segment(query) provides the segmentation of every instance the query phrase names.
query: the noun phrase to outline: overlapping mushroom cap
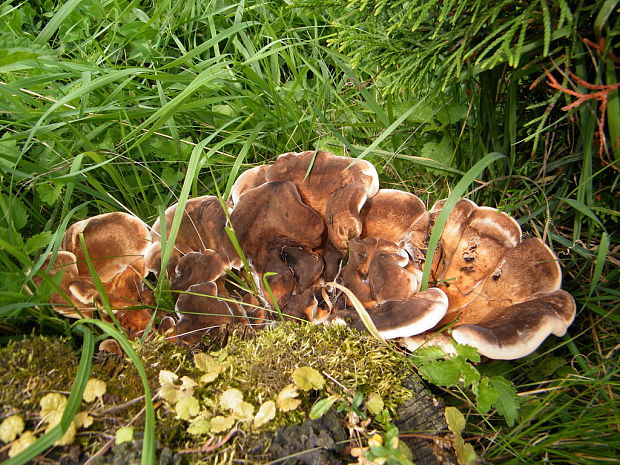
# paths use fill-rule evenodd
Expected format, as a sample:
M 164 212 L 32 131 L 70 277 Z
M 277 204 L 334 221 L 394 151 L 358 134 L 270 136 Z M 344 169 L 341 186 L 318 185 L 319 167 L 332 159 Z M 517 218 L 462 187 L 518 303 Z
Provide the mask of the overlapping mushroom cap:
M 323 151 L 282 154 L 272 165 L 263 165 L 244 172 L 236 181 L 226 204 L 211 195 L 187 200 L 176 240 L 166 270 L 173 290 L 179 294 L 175 306 L 180 319 L 174 329 L 176 336 L 193 343 L 206 331 L 223 324 L 238 322 L 249 324 L 263 321 L 278 309 L 288 318 L 300 318 L 316 322 L 341 321 L 361 330 L 364 326 L 350 299 L 327 283 L 335 281 L 349 289 L 365 308 L 380 333 L 387 338 L 400 338 L 403 345 L 413 349 L 431 339 L 439 329 L 450 323 L 450 329 L 430 343 L 451 344 L 450 334 L 458 343 L 471 345 L 490 358 L 513 359 L 532 353 L 549 334 L 563 335 L 575 316 L 575 305 L 571 296 L 561 289 L 561 272 L 555 256 L 540 239 L 523 239 L 519 224 L 506 214 L 461 198 L 449 216 L 432 263 L 431 281 L 437 285 L 420 292 L 422 272 L 428 240 L 435 219 L 445 204 L 441 200 L 429 212 L 414 194 L 391 189 L 379 189 L 377 172 L 369 162 L 342 157 Z M 161 270 L 161 234 L 171 228 L 177 205 L 166 209 L 163 225 L 158 219 L 150 230 L 150 243 L 138 275 L 146 270 L 158 274 Z M 72 278 L 80 273 L 65 252 L 57 259 L 68 270 L 60 284 L 82 298 L 91 289 Z M 226 273 L 242 268 L 247 262 L 257 295 L 242 290 L 238 284 L 232 287 Z M 245 257 L 239 257 L 225 229 L 231 226 Z M 109 265 L 120 277 L 127 273 L 127 265 L 112 260 Z M 78 223 L 74 230 L 86 229 Z M 114 278 L 126 283 L 126 278 Z
M 95 216 L 75 223 L 68 228 L 61 242 L 61 249 L 51 267 L 49 257 L 44 265 L 44 269 L 49 268 L 48 272 L 52 277 L 61 273 L 58 291 L 54 292 L 51 297 L 53 308 L 63 315 L 74 318 L 92 315 L 97 308 L 102 308 L 101 297 L 94 283 L 80 238 L 83 234 L 85 246 L 96 274 L 103 284 L 110 306 L 119 317 L 124 325 L 131 330 L 140 331 L 147 325 L 150 318 L 149 311 L 127 308 L 151 302 L 151 295 L 142 285 L 142 280 L 147 274 L 144 255 L 151 244 L 148 226 L 136 217 L 125 213 L 114 212 Z

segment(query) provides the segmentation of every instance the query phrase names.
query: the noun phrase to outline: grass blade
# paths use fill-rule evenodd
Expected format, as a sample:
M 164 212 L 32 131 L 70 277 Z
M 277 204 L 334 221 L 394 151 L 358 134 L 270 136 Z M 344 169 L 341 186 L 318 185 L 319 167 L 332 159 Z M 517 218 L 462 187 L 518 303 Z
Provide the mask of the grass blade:
M 58 29 L 70 13 L 80 4 L 82 0 L 70 0 L 63 4 L 46 25 L 45 27 L 39 34 L 35 40 L 35 43 L 39 44 L 43 44 L 47 42 Z
M 91 324 L 98 327 L 107 334 L 117 340 L 130 359 L 138 372 L 142 382 L 144 390 L 144 395 L 145 425 L 141 461 L 141 465 L 153 465 L 156 463 L 155 450 L 155 418 L 152 398 L 147 374 L 140 358 L 133 348 L 131 344 L 124 335 L 109 323 L 93 319 L 78 320 L 78 326 L 82 326 L 86 324 Z
M 353 305 L 364 325 L 371 335 L 381 342 L 387 345 L 387 342 L 379 332 L 367 311 L 359 300 L 351 290 L 335 282 L 329 282 L 324 285 L 334 287 L 345 293 Z

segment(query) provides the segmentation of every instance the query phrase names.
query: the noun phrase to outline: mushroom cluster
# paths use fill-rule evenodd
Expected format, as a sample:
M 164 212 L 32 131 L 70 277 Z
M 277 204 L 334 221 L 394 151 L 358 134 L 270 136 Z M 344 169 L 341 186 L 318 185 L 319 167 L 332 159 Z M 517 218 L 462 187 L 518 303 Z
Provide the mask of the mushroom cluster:
M 432 263 L 431 281 L 436 285 L 420 292 L 422 273 L 430 231 L 445 202 L 440 201 L 429 210 L 414 194 L 391 189 L 380 189 L 377 172 L 370 162 L 337 156 L 321 150 L 282 154 L 273 164 L 247 170 L 236 180 L 227 203 L 211 195 L 187 200 L 175 244 L 166 268 L 172 290 L 177 291 L 175 336 L 189 342 L 197 341 L 207 330 L 231 322 L 254 324 L 274 319 L 275 310 L 288 317 L 318 322 L 340 322 L 363 330 L 363 322 L 347 296 L 327 283 L 336 282 L 349 289 L 362 304 L 384 338 L 397 339 L 411 350 L 424 343 L 441 345 L 450 351 L 452 340 L 477 347 L 480 353 L 493 359 L 515 359 L 533 352 L 549 334 L 563 335 L 575 316 L 575 305 L 571 295 L 560 289 L 561 271 L 555 256 L 543 242 L 536 238 L 523 239 L 519 224 L 506 214 L 462 198 L 450 214 Z M 98 224 L 105 215 L 78 223 L 66 231 L 69 238 L 80 232 L 95 248 L 107 241 L 106 258 L 92 251 L 91 255 L 118 265 L 106 275 L 106 291 L 122 302 L 145 302 L 138 281 L 149 272 L 157 275 L 161 270 L 162 230 L 169 231 L 178 206 L 174 205 L 165 211 L 165 230 L 158 219 L 147 234 L 141 221 L 128 218 L 125 232 L 109 231 L 107 236 L 89 238 L 88 223 Z M 85 294 L 81 283 L 89 284 L 76 243 L 66 239 L 66 251 L 75 255 L 61 260 L 67 270 L 60 284 L 77 307 L 93 299 Z M 246 264 L 257 293 L 245 292 L 229 278 L 230 272 L 241 268 Z M 231 227 L 243 257 L 235 248 L 227 227 Z M 124 237 L 143 239 L 132 246 Z

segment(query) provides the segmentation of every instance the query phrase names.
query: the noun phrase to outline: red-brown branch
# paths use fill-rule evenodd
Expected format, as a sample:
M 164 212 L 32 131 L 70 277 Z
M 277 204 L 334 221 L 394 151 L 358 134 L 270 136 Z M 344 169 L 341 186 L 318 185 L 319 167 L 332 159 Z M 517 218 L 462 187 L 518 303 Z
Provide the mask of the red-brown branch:
M 610 164 L 603 159 L 603 150 L 607 147 L 604 129 L 607 104 L 609 94 L 620 87 L 620 83 L 608 84 L 603 85 L 597 84 L 592 84 L 575 75 L 573 72 L 569 71 L 570 78 L 579 85 L 587 89 L 596 92 L 584 93 L 564 87 L 557 80 L 549 71 L 545 69 L 545 73 L 549 80 L 547 84 L 551 87 L 578 99 L 560 109 L 566 111 L 573 109 L 590 100 L 594 100 L 599 102 L 600 117 L 598 119 L 598 133 L 600 142 L 599 151 L 599 156 L 604 165 Z M 612 163 L 611 167 L 619 171 L 620 169 Z

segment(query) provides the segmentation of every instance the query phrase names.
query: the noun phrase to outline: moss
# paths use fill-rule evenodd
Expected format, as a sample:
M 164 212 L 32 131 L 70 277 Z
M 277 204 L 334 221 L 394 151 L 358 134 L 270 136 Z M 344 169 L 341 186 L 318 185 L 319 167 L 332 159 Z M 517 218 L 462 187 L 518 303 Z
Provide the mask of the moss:
M 19 411 L 30 410 L 38 407 L 39 400 L 48 392 L 54 390 L 69 391 L 73 382 L 78 364 L 78 354 L 70 348 L 67 340 L 63 338 L 53 338 L 42 336 L 38 336 L 30 338 L 11 341 L 7 346 L 0 348 L 0 405 L 5 413 L 12 409 Z
M 292 373 L 297 367 L 310 366 L 321 372 L 327 381 L 323 390 L 300 393 L 301 406 L 292 412 L 278 413 L 275 419 L 256 430 L 247 421 L 238 424 L 244 433 L 231 438 L 226 454 L 218 456 L 222 464 L 247 455 L 260 456 L 268 449 L 275 428 L 287 424 L 303 423 L 315 401 L 334 394 L 349 400 L 356 391 L 366 397 L 373 392 L 379 393 L 392 414 L 398 404 L 411 396 L 411 392 L 402 386 L 402 381 L 412 372 L 406 360 L 399 354 L 365 334 L 361 334 L 344 327 L 329 327 L 307 324 L 285 323 L 273 329 L 263 330 L 248 338 L 247 330 L 229 332 L 225 338 L 226 346 L 217 351 L 210 352 L 213 357 L 223 360 L 227 367 L 214 382 L 196 388 L 195 395 L 205 409 L 215 415 L 227 414 L 218 407 L 218 396 L 230 387 L 243 391 L 245 401 L 249 402 L 257 409 L 265 401 L 275 399 L 282 388 L 293 382 Z M 79 354 L 72 350 L 64 338 L 35 337 L 28 340 L 16 342 L 0 350 L 1 369 L 0 374 L 0 402 L 4 407 L 19 410 L 35 422 L 38 415 L 38 401 L 49 391 L 70 391 L 76 371 Z M 214 340 L 208 340 L 193 348 L 172 344 L 159 335 L 147 342 L 135 345 L 147 372 L 153 394 L 159 390 L 159 371 L 170 370 L 181 376 L 188 376 L 197 381 L 202 373 L 195 367 L 193 355 L 214 346 Z M 104 397 L 104 408 L 110 408 L 143 396 L 143 387 L 136 370 L 127 357 L 96 353 L 91 376 L 106 381 L 107 391 Z M 157 438 L 161 447 L 167 447 L 171 450 L 200 447 L 206 438 L 192 436 L 186 431 L 190 423 L 178 419 L 165 403 L 157 407 Z M 119 425 L 125 424 L 141 410 L 143 403 L 138 403 L 100 415 L 90 429 L 112 435 Z M 80 446 L 93 453 L 104 439 L 96 439 L 97 435 L 89 435 Z M 182 459 L 200 463 L 201 455 L 189 454 Z M 140 429 L 141 418 L 133 425 Z M 93 408 L 84 404 L 84 409 Z

